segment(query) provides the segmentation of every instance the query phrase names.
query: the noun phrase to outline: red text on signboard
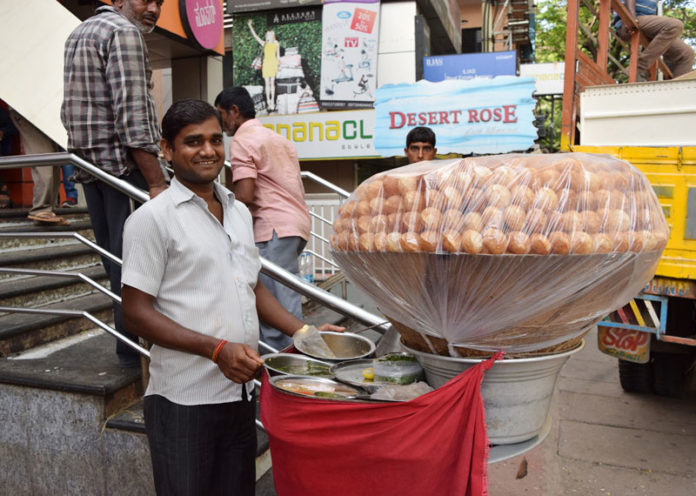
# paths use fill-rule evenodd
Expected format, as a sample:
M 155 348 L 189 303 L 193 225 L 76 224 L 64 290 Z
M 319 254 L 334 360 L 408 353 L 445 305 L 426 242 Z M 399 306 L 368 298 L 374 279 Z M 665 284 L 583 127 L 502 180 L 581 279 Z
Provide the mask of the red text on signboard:
M 390 129 L 398 129 L 406 125 L 410 127 L 420 125 L 441 125 L 454 124 L 498 122 L 505 124 L 517 123 L 518 119 L 516 113 L 517 105 L 504 105 L 499 107 L 487 107 L 475 109 L 437 111 L 412 113 L 405 113 L 397 111 L 390 112 Z

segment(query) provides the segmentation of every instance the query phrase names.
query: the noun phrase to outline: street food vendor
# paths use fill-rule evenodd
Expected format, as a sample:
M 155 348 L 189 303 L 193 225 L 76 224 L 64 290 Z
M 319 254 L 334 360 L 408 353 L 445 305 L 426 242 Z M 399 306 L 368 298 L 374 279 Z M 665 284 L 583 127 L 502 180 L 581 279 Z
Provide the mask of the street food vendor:
M 263 361 L 257 352 L 259 318 L 291 336 L 305 324 L 285 310 L 258 279 L 261 264 L 254 242 L 251 215 L 244 204 L 236 200 L 234 194 L 215 181 L 219 174 L 225 157 L 221 122 L 215 109 L 206 102 L 185 99 L 172 105 L 162 121 L 162 152 L 173 167 L 175 176 L 168 189 L 136 210 L 127 221 L 124 233 L 122 296 L 124 319 L 128 329 L 152 343 L 149 382 L 144 401 L 145 424 L 151 451 L 155 485 L 158 494 L 229 494 L 254 495 L 256 443 L 254 385 L 252 381 Z M 325 324 L 322 329 L 342 329 Z

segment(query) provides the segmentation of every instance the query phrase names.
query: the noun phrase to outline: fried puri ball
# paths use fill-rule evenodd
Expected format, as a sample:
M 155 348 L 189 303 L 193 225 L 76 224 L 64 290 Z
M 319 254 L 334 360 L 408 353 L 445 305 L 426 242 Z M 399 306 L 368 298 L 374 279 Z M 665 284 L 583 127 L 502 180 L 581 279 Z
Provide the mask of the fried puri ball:
M 431 253 L 437 251 L 438 246 L 440 239 L 439 233 L 434 231 L 425 231 L 419 234 L 419 246 L 422 251 L 431 252 Z
M 537 233 L 530 235 L 529 239 L 530 249 L 531 253 L 541 255 L 548 255 L 551 251 L 551 244 L 549 240 L 545 235 Z
M 420 220 L 424 230 L 428 231 L 431 230 L 438 230 L 442 222 L 442 215 L 439 209 L 432 207 L 427 207 L 422 210 L 420 214 Z
M 391 232 L 387 234 L 386 245 L 386 251 L 391 252 L 402 252 L 401 245 L 401 239 L 402 233 L 398 232 Z
M 483 225 L 482 215 L 477 212 L 469 212 L 463 215 L 463 224 L 465 229 L 475 230 L 473 231 L 481 232 Z
M 374 233 L 364 233 L 359 236 L 359 251 L 373 251 L 374 245 Z
M 471 254 L 477 254 L 483 252 L 483 239 L 481 234 L 477 230 L 469 229 L 463 232 L 461 236 L 461 251 Z
M 528 235 L 520 231 L 512 231 L 508 236 L 508 243 L 507 248 L 508 252 L 516 254 L 528 254 L 531 248 L 529 237 Z
M 460 251 L 462 239 L 462 235 L 458 231 L 454 230 L 447 230 L 442 233 L 442 248 L 446 251 L 452 253 L 456 253 Z
M 542 233 L 545 231 L 548 220 L 546 215 L 543 210 L 536 208 L 531 208 L 527 213 L 524 231 L 530 233 Z
M 504 253 L 507 247 L 507 236 L 500 229 L 494 228 L 488 228 L 482 233 L 483 245 L 487 253 L 496 255 Z
M 512 200 L 512 204 L 521 208 L 525 211 L 529 209 L 533 206 L 534 198 L 534 193 L 532 189 L 527 186 L 523 185 L 517 185 L 512 188 L 511 192 Z
M 611 252 L 613 248 L 613 244 L 610 237 L 603 233 L 593 234 L 594 251 L 597 253 L 601 253 L 605 254 Z
M 420 237 L 419 233 L 413 232 L 407 232 L 402 234 L 400 240 L 400 244 L 402 252 L 416 252 L 420 251 Z
M 380 252 L 387 251 L 387 236 L 388 236 L 386 232 L 379 232 L 374 234 L 374 250 Z
M 414 232 L 419 233 L 423 228 L 423 224 L 421 219 L 420 212 L 405 212 L 401 217 L 401 231 L 406 232 Z
M 491 206 L 499 208 L 504 208 L 510 205 L 512 197 L 510 190 L 505 186 L 498 184 L 491 184 L 485 190 L 485 196 L 488 206 Z
M 549 234 L 548 238 L 551 245 L 551 252 L 555 254 L 566 255 L 570 252 L 570 237 L 566 233 L 558 231 L 554 231 Z
M 509 205 L 503 212 L 503 219 L 507 228 L 511 231 L 521 231 L 525 225 L 526 219 L 526 212 L 520 207 L 516 205 Z
M 590 254 L 594 252 L 594 241 L 591 235 L 583 231 L 576 231 L 571 234 L 570 241 L 570 253 L 577 254 Z
M 554 190 L 548 187 L 542 187 L 536 192 L 533 205 L 537 208 L 539 208 L 546 212 L 549 212 L 555 210 L 558 204 L 558 197 Z

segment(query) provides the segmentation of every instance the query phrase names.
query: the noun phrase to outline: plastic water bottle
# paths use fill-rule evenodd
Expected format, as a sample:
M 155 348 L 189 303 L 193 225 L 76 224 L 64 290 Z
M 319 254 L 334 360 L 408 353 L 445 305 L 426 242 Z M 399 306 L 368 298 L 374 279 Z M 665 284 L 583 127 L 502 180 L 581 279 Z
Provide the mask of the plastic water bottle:
M 313 272 L 312 261 L 308 253 L 302 253 L 300 257 L 299 270 L 300 268 L 300 275 L 306 282 L 313 283 L 314 277 Z

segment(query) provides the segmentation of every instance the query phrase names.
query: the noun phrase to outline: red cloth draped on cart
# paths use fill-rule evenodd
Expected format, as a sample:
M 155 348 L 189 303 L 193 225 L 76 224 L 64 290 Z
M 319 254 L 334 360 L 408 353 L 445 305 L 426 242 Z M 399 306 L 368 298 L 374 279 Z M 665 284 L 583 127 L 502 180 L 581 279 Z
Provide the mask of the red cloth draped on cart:
M 488 445 L 480 387 L 484 372 L 493 365 L 496 356 L 463 372 L 438 389 L 411 401 L 399 403 L 367 403 L 332 401 L 298 397 L 275 390 L 264 376 L 261 392 L 261 419 L 269 435 L 275 485 L 278 496 L 398 496 L 453 495 L 472 496 L 487 495 L 487 469 Z

